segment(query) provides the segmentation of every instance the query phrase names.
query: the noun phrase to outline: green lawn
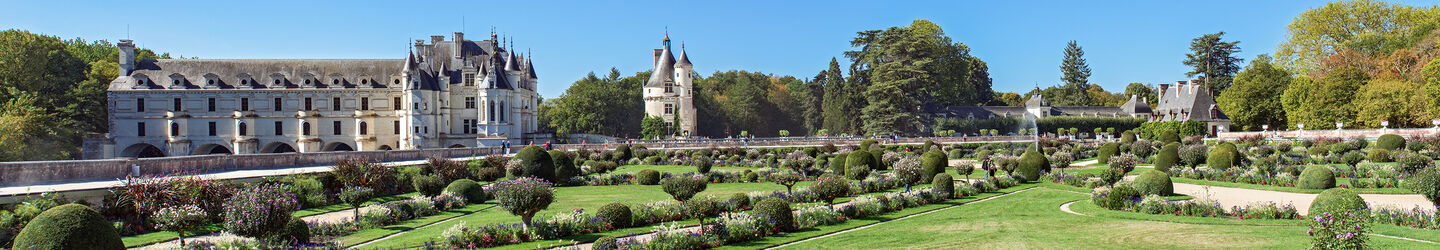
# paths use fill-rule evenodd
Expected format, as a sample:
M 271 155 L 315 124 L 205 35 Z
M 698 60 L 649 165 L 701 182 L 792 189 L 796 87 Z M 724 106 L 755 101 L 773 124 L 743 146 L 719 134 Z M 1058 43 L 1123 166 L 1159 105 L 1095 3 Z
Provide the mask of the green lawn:
M 695 166 L 677 165 L 626 165 L 618 168 L 614 173 L 626 173 L 635 174 L 642 170 L 649 169 L 657 170 L 662 173 L 666 173 L 677 174 L 697 171 Z M 711 171 L 731 171 L 742 172 L 745 170 L 754 170 L 758 168 L 755 168 L 724 166 L 714 166 Z
M 178 239 L 177 233 L 167 231 L 154 232 L 122 237 L 122 240 L 126 247 L 136 247 L 169 241 Z M 292 213 L 293 216 L 302 217 L 352 209 L 349 205 L 345 204 L 333 204 L 333 205 L 303 209 Z M 380 197 L 375 199 L 365 204 L 373 204 L 406 199 L 416 194 L 418 194 L 413 192 L 409 193 Z M 224 229 L 220 224 L 215 224 L 196 230 L 190 231 L 186 234 L 191 236 L 207 234 Z
M 961 249 L 1119 249 L 1192 249 L 1196 248 L 1293 249 L 1308 247 L 1309 239 L 1302 221 L 1234 221 L 1229 219 L 1140 214 L 1116 211 L 1111 212 L 1146 216 L 1151 218 L 1111 217 L 1109 213 L 1091 217 L 1071 214 L 1058 210 L 1062 203 L 1079 200 L 1072 208 L 1083 213 L 1094 211 L 1081 209 L 1088 195 L 1046 188 L 1040 188 L 985 202 L 963 206 L 806 242 L 790 247 L 796 249 L 952 248 Z M 1416 249 L 1440 247 L 1430 244 L 1371 236 L 1370 246 L 1380 249 Z M 1392 229 L 1402 231 L 1425 231 L 1378 227 L 1377 232 L 1385 233 Z M 1404 237 L 1421 237 L 1434 232 L 1420 232 Z
M 1175 176 L 1171 180 L 1177 183 L 1183 183 L 1224 187 L 1253 189 L 1297 193 L 1322 193 L 1325 189 L 1307 189 L 1295 187 L 1285 187 L 1268 185 L 1240 183 L 1194 179 Z M 1414 194 L 1415 192 L 1409 189 L 1403 188 L 1348 188 L 1358 193 L 1367 194 Z M 1336 186 L 1349 184 L 1352 178 L 1336 178 Z

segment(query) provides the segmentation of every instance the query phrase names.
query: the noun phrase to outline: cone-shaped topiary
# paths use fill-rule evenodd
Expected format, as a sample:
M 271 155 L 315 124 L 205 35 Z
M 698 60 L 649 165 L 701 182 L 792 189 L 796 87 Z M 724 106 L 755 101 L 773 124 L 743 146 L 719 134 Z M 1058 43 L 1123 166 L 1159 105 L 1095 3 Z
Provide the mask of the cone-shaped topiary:
M 551 158 L 554 165 L 555 173 L 554 175 L 556 183 L 568 183 L 569 179 L 581 174 L 581 170 L 574 164 L 574 160 L 572 160 L 566 152 L 558 150 L 550 150 L 548 153 Z
M 14 239 L 11 249 L 125 249 L 124 243 L 109 221 L 96 211 L 86 206 L 77 204 L 68 204 L 52 208 L 40 213 L 26 225 Z
M 1049 166 L 1048 159 L 1040 153 L 1035 151 L 1028 151 L 1021 155 L 1017 169 L 1016 168 L 1017 179 L 1023 182 L 1030 182 L 1039 180 L 1043 171 L 1047 171 Z
M 1148 195 L 1152 194 L 1159 195 L 1169 195 L 1173 193 L 1173 185 L 1170 176 L 1166 173 L 1156 170 L 1149 170 L 1140 174 L 1134 181 L 1134 187 L 1143 194 Z
M 1170 169 L 1179 163 L 1179 142 L 1175 143 L 1169 143 L 1162 147 L 1155 157 L 1154 166 L 1155 170 L 1158 170 L 1162 172 L 1169 173 Z
M 1296 187 L 1308 189 L 1328 189 L 1336 187 L 1336 180 L 1333 171 L 1330 167 L 1321 165 L 1309 165 L 1302 171 L 1296 184 Z
M 486 202 L 487 198 L 482 186 L 474 181 L 467 179 L 460 179 L 452 182 L 444 189 L 446 191 L 465 198 L 468 203 L 475 204 Z
M 778 198 L 766 198 L 757 203 L 753 210 L 754 214 L 770 218 L 778 230 L 786 232 L 794 230 L 794 221 L 791 207 L 789 202 Z
M 930 178 L 940 173 L 944 173 L 948 164 L 945 154 L 939 150 L 931 150 L 921 156 L 921 167 L 923 171 L 922 178 Z
M 1359 209 L 1363 209 L 1367 207 L 1364 199 L 1354 192 L 1345 188 L 1336 188 L 1324 191 L 1317 196 L 1311 204 L 1308 210 L 1308 215 L 1313 216 L 1326 212 L 1333 214 L 1345 211 Z
M 1391 150 L 1395 150 L 1404 148 L 1407 143 L 1405 139 L 1401 136 L 1393 134 L 1386 134 L 1379 137 L 1376 141 L 1375 147 L 1382 149 Z
M 511 174 L 510 179 L 517 179 L 525 177 L 531 177 L 553 182 L 555 181 L 555 173 L 554 162 L 551 156 L 541 147 L 531 145 L 520 150 L 513 159 L 519 161 L 517 168 L 505 171 Z

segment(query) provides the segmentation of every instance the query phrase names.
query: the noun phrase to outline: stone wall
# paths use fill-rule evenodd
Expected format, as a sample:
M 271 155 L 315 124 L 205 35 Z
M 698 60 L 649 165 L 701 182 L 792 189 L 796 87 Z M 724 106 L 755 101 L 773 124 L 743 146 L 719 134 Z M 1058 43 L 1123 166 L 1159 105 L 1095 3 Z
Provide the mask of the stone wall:
M 1253 132 L 1227 132 L 1219 133 L 1218 137 L 1222 139 L 1235 139 L 1247 136 L 1251 136 L 1262 135 L 1268 137 L 1299 138 L 1315 138 L 1322 137 L 1345 138 L 1361 137 L 1376 138 L 1385 134 L 1392 134 L 1401 135 L 1406 137 L 1427 136 L 1433 136 L 1440 135 L 1440 128 L 1406 128 L 1404 129 L 1371 129 L 1323 130 L 1307 130 L 1299 131 L 1295 130 L 1283 131 Z

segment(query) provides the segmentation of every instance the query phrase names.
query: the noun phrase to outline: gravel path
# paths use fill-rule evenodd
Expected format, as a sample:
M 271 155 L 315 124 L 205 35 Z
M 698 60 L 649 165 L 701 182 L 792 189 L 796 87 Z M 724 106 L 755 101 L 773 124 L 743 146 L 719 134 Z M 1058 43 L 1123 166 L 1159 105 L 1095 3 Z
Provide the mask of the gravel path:
M 344 209 L 344 210 L 302 217 L 302 220 L 308 223 L 318 223 L 322 222 L 327 223 L 335 223 L 349 221 L 353 220 L 355 211 L 353 209 Z
M 1295 193 L 1263 190 L 1211 186 L 1182 183 L 1173 183 L 1175 193 L 1188 195 L 1198 198 L 1210 198 L 1217 201 L 1228 210 L 1233 206 L 1243 206 L 1258 202 L 1273 202 L 1277 204 L 1293 204 L 1301 215 L 1306 215 L 1309 207 L 1318 194 Z M 1422 195 L 1416 194 L 1359 194 L 1372 207 L 1382 207 L 1407 208 L 1419 207 L 1433 212 L 1435 208 Z
M 1060 206 L 1060 210 L 1072 214 L 1085 216 L 1089 216 L 1091 215 L 1087 215 L 1076 212 L 1070 209 L 1070 206 L 1075 203 L 1080 201 L 1082 200 L 1078 200 L 1076 201 L 1072 201 L 1065 203 Z

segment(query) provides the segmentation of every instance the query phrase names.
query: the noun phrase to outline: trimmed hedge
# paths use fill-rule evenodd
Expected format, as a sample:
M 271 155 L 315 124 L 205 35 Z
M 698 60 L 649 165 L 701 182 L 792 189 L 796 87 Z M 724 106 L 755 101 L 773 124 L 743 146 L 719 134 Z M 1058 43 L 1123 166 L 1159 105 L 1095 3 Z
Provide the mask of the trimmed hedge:
M 86 206 L 77 204 L 68 204 L 52 208 L 39 214 L 24 227 L 15 238 L 12 244 L 13 249 L 126 249 L 119 234 L 110 223 L 98 212 Z
M 754 214 L 770 218 L 778 230 L 785 232 L 794 231 L 794 220 L 790 203 L 784 200 L 777 198 L 766 198 L 757 203 L 753 210 Z
M 311 234 L 310 229 L 307 223 L 298 217 L 292 217 L 291 219 L 281 231 L 277 232 L 276 237 L 283 241 L 294 243 L 306 243 L 310 242 Z
M 1155 170 L 1167 173 L 1175 166 L 1179 164 L 1178 150 L 1180 146 L 1178 142 L 1171 142 L 1162 147 L 1157 155 L 1155 156 L 1154 165 Z
M 541 147 L 532 145 L 522 148 L 513 159 L 520 161 L 517 169 L 507 169 L 507 174 L 509 179 L 518 179 L 524 177 L 534 177 L 554 183 L 556 178 L 553 158 Z
M 1305 168 L 1301 174 L 1296 184 L 1297 188 L 1314 189 L 1328 189 L 1336 187 L 1336 180 L 1333 171 L 1330 167 L 1321 165 L 1310 165 Z
M 598 217 L 599 216 L 611 224 L 615 229 L 627 228 L 634 224 L 632 220 L 633 214 L 629 207 L 623 204 L 617 203 L 611 203 L 601 207 L 597 213 Z
M 1393 134 L 1386 134 L 1379 137 L 1376 142 L 1375 147 L 1388 150 L 1392 150 L 1403 149 L 1407 143 L 1405 139 L 1401 136 Z
M 1211 150 L 1206 162 L 1208 166 L 1216 170 L 1223 170 L 1228 169 L 1234 166 L 1234 164 L 1237 152 L 1233 151 L 1235 149 L 1218 146 Z
M 415 190 L 423 195 L 432 197 L 440 194 L 444 189 L 447 186 L 437 177 L 429 175 L 420 175 L 411 178 L 413 188 Z
M 1132 131 L 1124 131 L 1121 135 L 1121 143 L 1126 144 L 1124 145 L 1129 145 L 1133 143 L 1137 140 L 1135 133 Z
M 660 180 L 660 174 L 658 171 L 651 169 L 640 170 L 636 175 L 636 182 L 641 185 L 655 185 L 659 184 Z
M 1139 136 L 1148 140 L 1158 140 L 1160 135 L 1165 131 L 1175 131 L 1180 138 L 1192 136 L 1207 135 L 1207 128 L 1204 122 L 1196 121 L 1164 121 L 1162 122 L 1147 122 L 1141 125 L 1136 129 L 1139 133 Z
M 1100 164 L 1109 164 L 1109 158 L 1119 154 L 1119 143 L 1107 143 L 1099 148 L 1097 158 Z
M 1097 128 L 1114 128 L 1121 131 L 1126 131 L 1134 129 L 1145 123 L 1145 119 L 1140 118 L 1122 117 L 1095 117 L 1073 116 L 1051 116 L 1036 119 L 1035 123 L 1039 131 L 1055 131 L 1062 128 L 1069 132 L 1070 128 L 1074 128 L 1078 131 L 1092 131 Z
M 1156 170 L 1149 170 L 1142 173 L 1135 179 L 1134 184 L 1135 189 L 1141 193 L 1147 195 L 1151 194 L 1160 195 L 1169 195 L 1173 193 L 1173 184 L 1170 177 L 1167 173 Z
M 1181 138 L 1177 132 L 1172 130 L 1165 130 L 1160 133 L 1159 141 L 1166 143 L 1179 143 Z
M 870 152 L 865 150 L 857 150 L 845 157 L 846 163 L 846 170 L 859 166 L 864 166 L 868 169 L 879 169 L 879 158 Z
M 954 181 L 952 177 L 947 173 L 942 173 L 935 175 L 931 183 L 933 188 L 938 192 L 942 192 L 948 195 L 946 197 L 953 197 L 954 191 Z
M 1353 191 L 1345 188 L 1336 188 L 1327 190 L 1319 194 L 1314 200 L 1308 210 L 1308 215 L 1314 216 L 1327 212 L 1333 214 L 1345 211 L 1359 209 L 1363 209 L 1367 207 L 1365 200 Z
M 923 178 L 930 178 L 935 176 L 940 173 L 944 173 L 948 164 L 948 159 L 942 151 L 936 149 L 932 149 L 921 156 L 921 166 L 923 170 Z
M 487 198 L 482 186 L 474 181 L 467 179 L 460 179 L 452 182 L 444 189 L 446 191 L 465 198 L 468 203 L 475 204 L 486 202 Z
M 573 177 L 578 176 L 583 172 L 575 165 L 574 161 L 566 152 L 558 150 L 550 150 L 548 153 L 551 158 L 554 165 L 555 171 L 554 177 L 557 184 L 562 183 L 566 183 Z
M 1040 179 L 1042 172 L 1047 171 L 1049 166 L 1048 159 L 1041 153 L 1034 151 L 1028 151 L 1021 155 L 1018 168 L 1016 169 L 1017 179 L 1023 182 L 1032 182 Z

